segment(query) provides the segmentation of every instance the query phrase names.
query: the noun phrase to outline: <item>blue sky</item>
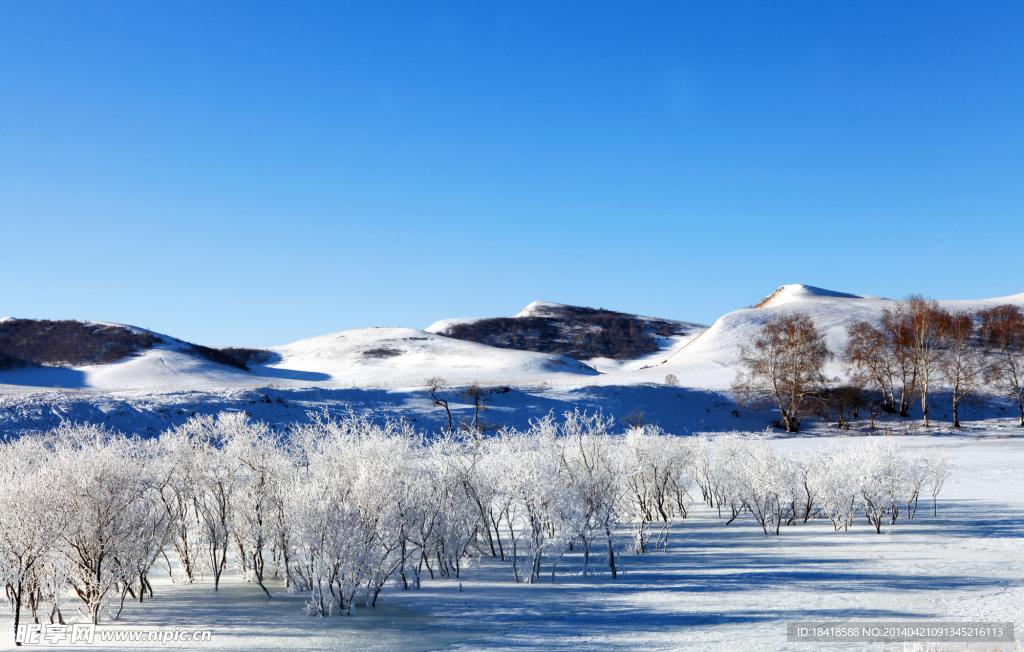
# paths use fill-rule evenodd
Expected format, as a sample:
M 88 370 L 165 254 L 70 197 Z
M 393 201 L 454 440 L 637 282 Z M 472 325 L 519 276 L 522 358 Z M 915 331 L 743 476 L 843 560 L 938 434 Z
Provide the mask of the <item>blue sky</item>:
M 443 317 L 512 315 L 532 300 L 547 300 L 709 323 L 725 312 L 754 303 L 783 283 L 803 283 L 896 299 L 914 291 L 940 299 L 992 297 L 1024 292 L 1024 3 L 1009 3 L 470 3 L 38 3 L 6 0 L 0 11 L 0 316 L 122 321 L 210 345 L 274 345 L 344 329 L 374 326 L 425 326 Z

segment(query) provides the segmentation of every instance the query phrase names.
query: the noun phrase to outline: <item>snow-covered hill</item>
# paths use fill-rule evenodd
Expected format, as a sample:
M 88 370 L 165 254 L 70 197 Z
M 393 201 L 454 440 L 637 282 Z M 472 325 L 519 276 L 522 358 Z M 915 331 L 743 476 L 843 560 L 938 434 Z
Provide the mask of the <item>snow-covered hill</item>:
M 86 325 L 127 329 L 132 332 L 152 335 L 155 342 L 151 347 L 110 363 L 96 364 L 48 366 L 29 366 L 0 371 L 0 387 L 7 385 L 31 387 L 86 388 L 113 390 L 144 389 L 189 389 L 199 387 L 222 387 L 252 385 L 252 375 L 239 368 L 217 363 L 204 358 L 200 350 L 211 351 L 167 335 L 153 332 L 138 327 L 106 322 L 82 322 Z
M 674 374 L 683 386 L 711 388 L 728 387 L 736 375 L 741 347 L 749 343 L 761 327 L 773 316 L 794 312 L 807 313 L 825 336 L 830 349 L 838 355 L 846 345 L 848 325 L 859 320 L 867 320 L 877 325 L 881 319 L 883 309 L 893 302 L 889 299 L 838 292 L 801 284 L 782 286 L 755 307 L 735 311 L 722 316 L 709 328 L 676 351 L 659 366 L 629 374 L 618 374 L 602 381 L 629 384 L 637 382 L 663 382 L 667 374 Z M 988 299 L 939 301 L 939 305 L 949 310 L 975 311 L 1005 304 L 1024 306 L 1024 293 L 1005 297 Z M 826 370 L 829 375 L 841 375 L 843 371 L 841 363 L 834 361 Z
M 42 366 L 0 371 L 0 386 L 78 388 L 113 390 L 155 389 L 168 390 L 244 387 L 268 385 L 295 386 L 322 384 L 329 386 L 402 386 L 421 385 L 430 377 L 441 377 L 451 383 L 515 384 L 594 376 L 598 372 L 584 364 L 563 356 L 501 349 L 449 338 L 419 330 L 400 328 L 370 328 L 325 335 L 270 349 L 274 356 L 267 364 L 252 365 L 250 372 L 211 362 L 190 352 L 191 345 L 166 335 L 159 335 L 162 341 L 149 350 L 113 363 L 81 366 Z
M 564 388 L 608 385 L 665 384 L 670 373 L 683 388 L 727 389 L 736 376 L 741 347 L 749 343 L 763 324 L 776 314 L 805 311 L 824 334 L 831 349 L 838 353 L 845 347 L 847 325 L 862 318 L 877 323 L 890 300 L 801 285 L 784 285 L 755 307 L 729 312 L 707 328 L 687 322 L 632 316 L 638 319 L 678 325 L 680 334 L 657 338 L 658 350 L 631 360 L 600 358 L 577 360 L 561 355 L 495 347 L 439 335 L 453 325 L 482 321 L 478 319 L 453 319 L 437 322 L 425 330 L 402 328 L 377 328 L 354 330 L 316 337 L 270 349 L 273 356 L 266 364 L 252 365 L 250 373 L 198 357 L 187 343 L 159 333 L 162 342 L 138 355 L 109 364 L 72 367 L 38 367 L 0 371 L 0 392 L 13 386 L 87 388 L 110 390 L 180 390 L 267 386 L 376 387 L 397 388 L 421 386 L 428 378 L 441 377 L 453 384 L 531 384 L 551 381 Z M 1024 294 L 990 299 L 939 301 L 946 309 L 974 311 L 1008 303 L 1024 306 Z M 587 310 L 561 304 L 534 302 L 510 319 L 545 319 L 573 310 Z M 831 375 L 843 374 L 842 364 L 834 361 L 826 371 Z
M 450 382 L 469 383 L 473 382 L 500 383 L 530 382 L 547 379 L 597 375 L 596 371 L 581 363 L 563 356 L 501 349 L 480 344 L 453 339 L 425 331 L 405 328 L 371 328 L 347 331 L 303 340 L 286 346 L 270 349 L 279 356 L 279 360 L 252 368 L 254 373 L 298 380 L 327 380 L 357 384 L 421 384 L 431 377 L 441 377 Z

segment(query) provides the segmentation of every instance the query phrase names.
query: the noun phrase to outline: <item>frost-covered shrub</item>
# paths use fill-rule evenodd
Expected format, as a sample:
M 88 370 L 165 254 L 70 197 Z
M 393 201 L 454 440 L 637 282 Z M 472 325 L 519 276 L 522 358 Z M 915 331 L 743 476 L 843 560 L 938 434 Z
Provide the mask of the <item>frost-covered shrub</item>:
M 693 462 L 695 453 L 689 441 L 667 434 L 657 426 L 644 425 L 630 429 L 619 447 L 620 461 L 625 489 L 624 495 L 625 511 L 634 524 L 633 551 L 637 553 L 645 553 L 650 538 L 649 527 L 652 522 L 662 522 L 662 528 L 655 546 L 665 548 L 673 519 L 678 516 L 686 517 L 690 500 L 687 488 L 689 481 L 688 469 Z
M 730 455 L 722 461 L 722 472 L 726 478 L 725 482 L 733 487 L 733 492 L 743 509 L 750 513 L 766 534 L 778 534 L 781 524 L 793 520 L 793 503 L 795 476 L 792 462 L 789 457 L 779 454 L 763 434 L 736 439 Z

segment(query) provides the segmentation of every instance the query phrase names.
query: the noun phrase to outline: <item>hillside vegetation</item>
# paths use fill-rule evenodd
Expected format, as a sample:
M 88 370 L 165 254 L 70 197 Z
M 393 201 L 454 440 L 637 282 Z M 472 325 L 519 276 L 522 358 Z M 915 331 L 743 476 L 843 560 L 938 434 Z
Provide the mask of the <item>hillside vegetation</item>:
M 640 318 L 636 316 L 607 310 L 570 306 L 552 306 L 540 315 L 505 318 L 487 318 L 449 325 L 443 333 L 449 337 L 509 349 L 562 355 L 578 360 L 602 357 L 620 360 L 633 359 L 659 350 L 657 338 L 686 334 L 679 323 L 664 320 Z
M 230 348 L 216 349 L 173 339 L 169 342 L 152 332 L 116 324 L 93 323 L 74 320 L 60 320 L 6 319 L 0 322 L 0 369 L 13 369 L 30 366 L 65 366 L 74 367 L 110 364 L 138 355 L 160 344 L 181 344 L 180 352 L 248 372 L 248 364 L 261 364 L 271 359 L 272 353 L 264 349 Z
M 76 366 L 113 363 L 151 348 L 162 340 L 151 332 L 133 330 L 124 326 L 99 324 L 68 320 L 53 321 L 47 320 L 9 319 L 0 322 L 0 368 L 12 368 L 30 365 Z

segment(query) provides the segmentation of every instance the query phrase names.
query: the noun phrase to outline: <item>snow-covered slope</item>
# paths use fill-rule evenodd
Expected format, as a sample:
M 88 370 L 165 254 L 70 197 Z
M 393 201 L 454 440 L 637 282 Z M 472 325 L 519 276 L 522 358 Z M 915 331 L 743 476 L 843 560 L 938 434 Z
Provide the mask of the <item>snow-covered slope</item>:
M 37 367 L 0 371 L 0 384 L 35 387 L 87 388 L 109 390 L 151 389 L 173 390 L 268 385 L 305 385 L 323 383 L 331 386 L 400 385 L 422 384 L 427 379 L 437 376 L 453 383 L 503 383 L 532 382 L 598 375 L 592 368 L 564 356 L 508 350 L 453 339 L 414 329 L 396 328 L 372 328 L 342 332 L 313 338 L 270 349 L 276 357 L 265 365 L 253 365 L 249 372 L 213 363 L 186 352 L 189 344 L 165 335 L 158 335 L 164 341 L 139 355 L 108 364 L 71 367 Z
M 573 307 L 566 304 L 552 303 L 554 302 L 535 301 L 526 306 L 525 308 L 515 315 L 516 318 L 535 317 L 542 317 L 554 314 L 559 310 Z
M 536 301 L 531 303 L 512 317 L 516 318 L 537 317 L 543 317 L 550 316 L 560 309 L 573 308 L 567 304 L 540 301 Z M 438 320 L 423 330 L 431 333 L 442 334 L 448 330 L 451 326 L 474 323 L 489 318 L 479 317 L 474 318 L 455 318 Z
M 452 318 L 450 319 L 444 319 L 436 321 L 425 329 L 426 332 L 437 334 L 444 334 L 450 327 L 458 325 L 474 323 L 486 318 Z
M 739 310 L 726 314 L 655 368 L 602 379 L 606 382 L 663 382 L 666 374 L 674 374 L 682 385 L 707 388 L 728 387 L 736 375 L 741 347 L 749 343 L 761 327 L 773 316 L 793 312 L 807 313 L 825 337 L 830 348 L 838 354 L 845 347 L 847 326 L 856 321 L 864 319 L 876 324 L 880 322 L 883 310 L 892 300 L 833 291 L 806 285 L 784 285 L 755 307 Z M 1015 304 L 1024 307 L 1024 293 L 1012 296 L 989 299 L 940 301 L 939 305 L 949 310 L 975 311 L 1004 304 Z M 843 371 L 841 363 L 834 362 L 825 370 L 831 375 L 840 375 Z
M 377 383 L 420 384 L 432 377 L 441 377 L 450 382 L 474 382 L 503 383 L 526 382 L 555 378 L 597 375 L 596 371 L 581 363 L 563 356 L 502 349 L 446 337 L 425 331 L 403 328 L 371 328 L 347 331 L 303 340 L 286 346 L 270 349 L 280 356 L 278 361 L 252 368 L 254 373 L 288 378 L 369 384 Z
M 226 387 L 252 385 L 253 375 L 243 371 L 211 362 L 188 352 L 188 344 L 167 336 L 159 336 L 165 341 L 137 355 L 113 363 L 70 367 L 41 366 L 0 371 L 0 384 L 37 387 L 86 388 L 113 390 L 140 389 L 189 389 L 203 387 Z

